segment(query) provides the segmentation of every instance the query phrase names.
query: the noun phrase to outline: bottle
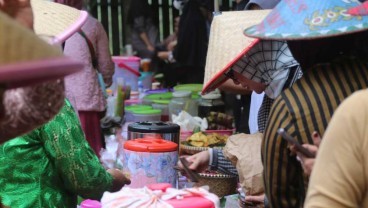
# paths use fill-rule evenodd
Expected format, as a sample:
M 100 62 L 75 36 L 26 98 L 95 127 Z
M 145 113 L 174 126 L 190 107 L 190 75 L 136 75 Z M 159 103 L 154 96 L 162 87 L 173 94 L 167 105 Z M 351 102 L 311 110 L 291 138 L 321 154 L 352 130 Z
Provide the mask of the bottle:
M 198 116 L 202 118 L 206 117 L 208 116 L 210 112 L 220 112 L 224 113 L 225 111 L 225 104 L 223 101 L 219 92 L 214 91 L 214 92 L 204 95 L 202 95 L 198 105 Z
M 191 98 L 192 93 L 189 91 L 176 91 L 172 93 L 173 98 L 171 100 L 169 104 L 169 114 L 171 122 L 172 120 L 172 116 L 173 114 L 178 115 L 181 111 L 185 111 L 191 115 L 192 116 L 197 116 L 198 111 L 197 109 L 198 107 L 196 101 Z

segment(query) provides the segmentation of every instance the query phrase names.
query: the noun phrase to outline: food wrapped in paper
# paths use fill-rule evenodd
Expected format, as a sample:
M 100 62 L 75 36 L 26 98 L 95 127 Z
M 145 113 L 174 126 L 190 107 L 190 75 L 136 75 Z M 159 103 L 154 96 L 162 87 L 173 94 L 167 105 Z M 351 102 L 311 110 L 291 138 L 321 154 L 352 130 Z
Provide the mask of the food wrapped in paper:
M 254 134 L 237 134 L 230 136 L 223 150 L 224 156 L 231 161 L 238 171 L 240 184 L 244 192 L 248 195 L 258 195 L 264 192 L 263 184 L 262 179 L 263 166 L 261 160 L 261 145 L 263 134 L 261 133 L 256 133 Z

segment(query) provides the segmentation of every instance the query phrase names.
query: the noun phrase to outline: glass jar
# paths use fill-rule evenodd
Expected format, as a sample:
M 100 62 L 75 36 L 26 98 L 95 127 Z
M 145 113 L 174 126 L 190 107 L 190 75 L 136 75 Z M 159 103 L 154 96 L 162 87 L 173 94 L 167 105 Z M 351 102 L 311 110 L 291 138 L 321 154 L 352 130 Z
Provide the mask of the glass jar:
M 202 118 L 206 117 L 208 116 L 210 112 L 220 112 L 224 113 L 225 111 L 225 104 L 222 99 L 220 93 L 215 91 L 214 93 L 210 93 L 202 96 L 199 102 L 198 107 L 198 116 Z
M 184 110 L 192 116 L 197 116 L 198 114 L 198 105 L 196 101 L 191 98 L 192 93 L 189 91 L 175 91 L 177 92 L 173 92 L 172 96 L 173 96 L 169 104 L 169 114 L 171 122 L 172 120 L 172 114 L 179 115 L 180 112 Z

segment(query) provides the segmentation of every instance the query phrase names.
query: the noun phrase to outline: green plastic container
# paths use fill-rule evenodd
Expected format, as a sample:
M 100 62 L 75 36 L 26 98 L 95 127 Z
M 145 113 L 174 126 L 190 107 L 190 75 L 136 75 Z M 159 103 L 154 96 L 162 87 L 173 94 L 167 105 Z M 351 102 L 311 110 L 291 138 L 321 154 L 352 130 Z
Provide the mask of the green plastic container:
M 172 97 L 172 92 L 165 92 L 167 93 L 162 93 L 150 94 L 143 97 L 143 103 L 147 105 L 151 105 L 152 104 L 154 100 L 166 100 L 170 101 L 171 100 L 173 96 Z
M 136 110 L 132 111 L 133 118 L 133 122 L 151 121 L 161 121 L 161 110 L 157 109 L 148 109 L 146 110 Z
M 128 122 L 132 122 L 134 118 L 133 116 L 133 112 L 138 111 L 153 109 L 152 106 L 146 105 L 133 105 L 131 106 L 126 106 L 125 109 L 125 121 Z
M 203 88 L 203 84 L 181 84 L 183 85 L 178 85 L 173 88 L 175 92 L 176 91 L 191 91 L 192 93 L 192 99 L 199 99 L 200 97 L 198 93 L 200 93 L 201 92 Z

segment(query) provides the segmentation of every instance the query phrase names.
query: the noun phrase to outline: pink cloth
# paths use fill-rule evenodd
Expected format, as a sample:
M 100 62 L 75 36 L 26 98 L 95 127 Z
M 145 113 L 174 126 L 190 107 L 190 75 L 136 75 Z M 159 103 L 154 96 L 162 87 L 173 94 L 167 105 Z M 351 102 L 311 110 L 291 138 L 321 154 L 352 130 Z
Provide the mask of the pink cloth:
M 102 134 L 100 124 L 100 112 L 82 111 L 78 111 L 79 119 L 80 117 L 81 126 L 85 134 L 85 137 L 88 142 L 97 155 L 100 156 L 99 152 L 100 152 L 103 145 Z
M 76 60 L 81 61 L 85 64 L 84 69 L 80 72 L 67 76 L 65 79 L 66 96 L 73 103 L 78 111 L 104 111 L 106 104 L 106 100 L 103 95 L 99 85 L 96 72 L 92 65 L 90 52 L 89 51 L 88 46 L 85 40 L 80 34 L 76 33 L 65 42 L 64 54 Z M 93 17 L 89 16 L 86 22 L 83 26 L 82 29 L 90 40 L 94 46 L 98 60 L 98 68 L 102 75 L 107 86 L 112 85 L 112 77 L 114 73 L 114 65 L 111 58 L 107 36 L 101 23 Z

